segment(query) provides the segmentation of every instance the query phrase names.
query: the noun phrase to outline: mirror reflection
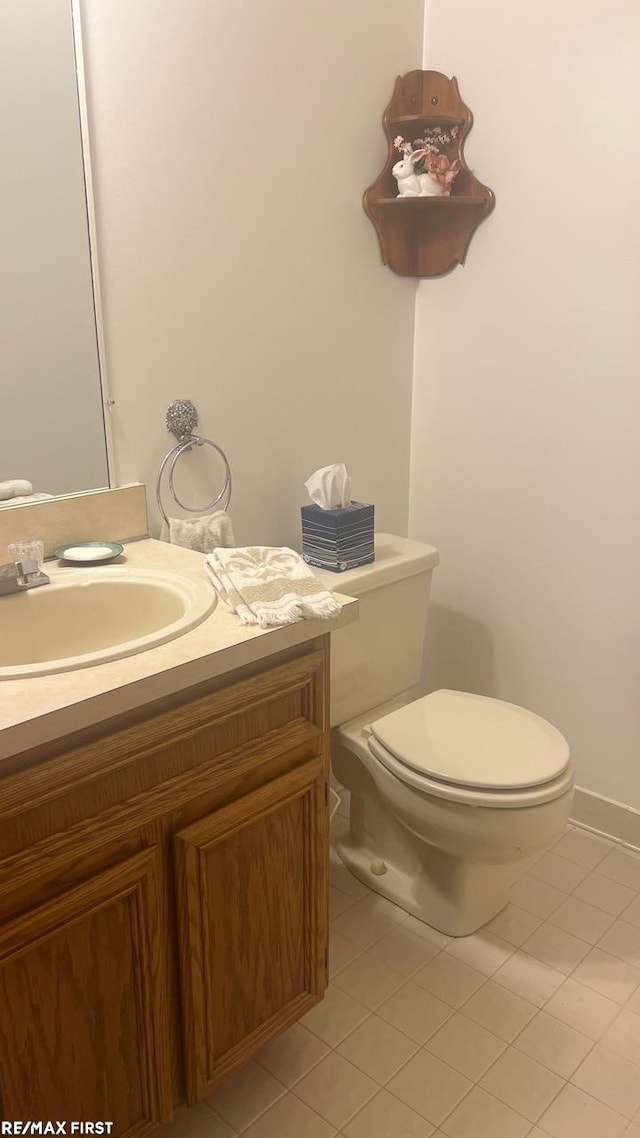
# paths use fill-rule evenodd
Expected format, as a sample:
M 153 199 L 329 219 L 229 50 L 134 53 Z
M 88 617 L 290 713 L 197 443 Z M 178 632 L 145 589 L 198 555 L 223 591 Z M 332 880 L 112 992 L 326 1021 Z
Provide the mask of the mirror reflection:
M 3 408 L 0 417 L 0 484 L 19 479 L 31 483 L 35 492 L 56 495 L 108 485 L 108 473 L 94 306 L 71 0 L 2 0 L 0 7 L 0 134 L 3 140 L 1 206 L 0 353 L 3 375 Z

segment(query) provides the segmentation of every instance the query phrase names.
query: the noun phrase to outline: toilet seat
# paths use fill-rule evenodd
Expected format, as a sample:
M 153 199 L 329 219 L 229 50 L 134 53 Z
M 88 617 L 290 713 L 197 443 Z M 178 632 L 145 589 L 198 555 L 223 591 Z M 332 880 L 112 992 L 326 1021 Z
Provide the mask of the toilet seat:
M 573 777 L 568 744 L 561 733 L 540 717 L 515 705 L 469 693 L 441 690 L 403 706 L 372 722 L 368 750 L 395 776 L 424 793 L 466 804 L 510 808 L 530 806 L 557 798 L 571 788 Z

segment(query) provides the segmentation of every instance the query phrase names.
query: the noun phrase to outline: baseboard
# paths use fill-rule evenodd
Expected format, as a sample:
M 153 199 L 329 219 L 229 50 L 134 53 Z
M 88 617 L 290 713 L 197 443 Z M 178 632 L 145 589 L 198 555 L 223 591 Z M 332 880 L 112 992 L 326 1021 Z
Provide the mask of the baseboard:
M 576 786 L 574 798 L 571 821 L 578 826 L 611 839 L 634 850 L 640 850 L 640 811 L 633 808 L 580 788 Z

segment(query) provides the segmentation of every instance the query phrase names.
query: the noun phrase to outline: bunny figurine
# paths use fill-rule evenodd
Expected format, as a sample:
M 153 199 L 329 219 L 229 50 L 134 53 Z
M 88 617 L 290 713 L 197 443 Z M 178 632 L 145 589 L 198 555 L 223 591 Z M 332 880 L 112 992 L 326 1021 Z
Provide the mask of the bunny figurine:
M 420 187 L 420 196 L 441 196 L 450 192 L 444 185 L 439 183 L 429 172 L 418 175 Z
M 402 197 L 407 196 L 421 196 L 421 190 L 420 177 L 416 174 L 413 162 L 406 157 L 396 163 L 392 168 L 392 173 L 398 184 L 398 196 Z

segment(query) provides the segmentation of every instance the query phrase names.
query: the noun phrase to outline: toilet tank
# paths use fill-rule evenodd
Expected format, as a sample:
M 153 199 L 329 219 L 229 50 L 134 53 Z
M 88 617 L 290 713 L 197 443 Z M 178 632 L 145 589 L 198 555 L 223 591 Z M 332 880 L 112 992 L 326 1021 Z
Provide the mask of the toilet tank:
M 432 572 L 439 560 L 438 551 L 432 546 L 381 532 L 375 536 L 375 562 L 340 574 L 314 569 L 327 588 L 359 598 L 359 618 L 357 622 L 333 633 L 331 639 L 331 726 L 338 726 L 412 688 L 420 677 Z

